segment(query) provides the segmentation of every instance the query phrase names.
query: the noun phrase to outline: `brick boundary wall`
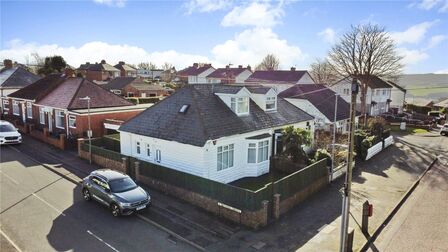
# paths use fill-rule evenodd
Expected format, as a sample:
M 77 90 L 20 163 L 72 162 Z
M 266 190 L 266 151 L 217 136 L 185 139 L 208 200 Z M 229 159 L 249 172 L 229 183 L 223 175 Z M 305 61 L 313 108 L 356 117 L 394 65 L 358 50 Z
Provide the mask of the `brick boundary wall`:
M 267 225 L 268 221 L 268 202 L 266 201 L 262 202 L 262 206 L 260 210 L 254 211 L 241 210 L 241 213 L 229 209 L 218 205 L 219 201 L 185 189 L 174 186 L 152 178 L 144 176 L 139 174 L 139 168 L 136 168 L 136 180 L 150 187 L 168 194 L 175 197 L 186 201 L 207 211 L 234 222 L 242 224 L 251 228 L 256 229 Z
M 65 134 L 61 134 L 60 133 L 59 138 L 55 138 L 51 137 L 49 132 L 47 128 L 44 128 L 43 132 L 34 129 L 34 125 L 29 125 L 29 132 L 28 134 L 34 138 L 46 143 L 54 146 L 62 150 L 65 150 L 66 146 L 66 136 Z
M 127 160 L 119 161 L 114 160 L 98 155 L 92 153 L 92 162 L 102 167 L 118 171 L 123 173 L 128 174 Z M 84 139 L 78 139 L 78 156 L 83 159 L 89 160 L 89 152 L 87 151 L 81 150 L 83 149 L 79 146 L 86 140 Z
M 279 216 L 280 216 L 286 213 L 291 209 L 308 198 L 309 197 L 320 190 L 324 187 L 328 185 L 328 176 L 323 176 L 310 185 L 306 188 L 296 193 L 292 196 L 286 199 L 281 200 L 281 195 L 280 194 L 279 212 Z

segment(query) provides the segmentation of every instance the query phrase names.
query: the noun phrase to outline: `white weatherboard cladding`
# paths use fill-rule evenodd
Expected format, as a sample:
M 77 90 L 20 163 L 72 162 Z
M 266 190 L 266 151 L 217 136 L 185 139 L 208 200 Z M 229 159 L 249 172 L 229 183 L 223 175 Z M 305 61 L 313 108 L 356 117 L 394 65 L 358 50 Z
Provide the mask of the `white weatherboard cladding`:
M 314 80 L 311 77 L 308 72 L 306 73 L 302 76 L 297 83 L 298 84 L 315 84 Z
M 201 73 L 195 76 L 188 76 L 188 83 L 191 84 L 207 84 L 207 80 L 206 76 L 207 76 L 212 73 L 212 72 L 216 70 L 212 67 L 209 68 Z
M 268 156 L 270 157 L 273 149 L 272 142 L 272 137 L 256 140 L 249 140 L 245 138 L 268 133 L 272 135 L 275 129 L 265 129 L 242 134 L 235 135 L 218 139 L 214 141 L 210 140 L 202 147 L 195 146 L 181 143 L 148 137 L 126 132 L 120 132 L 121 152 L 124 155 L 131 156 L 146 161 L 164 166 L 170 168 L 224 183 L 228 183 L 246 177 L 255 177 L 269 172 L 269 160 L 260 163 L 252 164 L 247 164 L 248 146 L 249 142 L 258 142 L 264 140 L 269 140 L 269 152 Z M 234 158 L 233 167 L 228 168 L 220 171 L 217 170 L 217 147 L 230 144 L 234 144 Z M 151 150 L 153 155 L 149 158 L 146 157 L 146 145 L 148 142 L 152 148 L 157 148 L 161 150 L 161 162 L 157 163 L 154 159 L 155 153 L 155 149 Z M 136 153 L 136 140 L 140 141 L 141 151 L 140 155 Z M 295 127 L 306 128 L 306 121 L 292 125 Z M 315 130 L 312 121 L 309 121 L 312 132 Z M 279 129 L 284 127 L 278 127 Z
M 235 81 L 235 83 L 244 83 L 244 82 L 252 73 L 251 71 L 246 69 L 246 70 L 243 71 L 243 72 L 236 76 Z

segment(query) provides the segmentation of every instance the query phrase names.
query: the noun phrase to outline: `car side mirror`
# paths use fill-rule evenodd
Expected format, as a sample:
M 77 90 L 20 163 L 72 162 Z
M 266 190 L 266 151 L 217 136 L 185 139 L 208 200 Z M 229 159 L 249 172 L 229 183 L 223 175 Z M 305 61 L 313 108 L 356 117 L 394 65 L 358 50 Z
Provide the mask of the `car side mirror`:
M 111 193 L 111 190 L 109 188 L 105 188 L 105 192 L 109 194 Z

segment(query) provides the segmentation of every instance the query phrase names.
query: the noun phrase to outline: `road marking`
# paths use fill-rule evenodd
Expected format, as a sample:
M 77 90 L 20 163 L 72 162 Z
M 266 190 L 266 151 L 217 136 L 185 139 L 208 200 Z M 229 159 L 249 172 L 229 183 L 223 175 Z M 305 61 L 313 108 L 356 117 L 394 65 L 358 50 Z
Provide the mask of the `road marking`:
M 43 199 L 36 194 L 34 193 L 31 194 L 43 202 L 50 207 L 63 216 L 66 216 L 63 212 L 58 209 Z
M 90 230 L 87 230 L 87 233 L 91 235 L 98 240 L 107 246 L 111 249 L 116 252 L 120 252 L 119 251 L 99 237 L 91 232 Z
M 9 179 L 14 183 L 17 185 L 19 184 L 17 181 L 5 173 L 1 171 L 0 172 L 2 174 Z
M 9 242 L 17 251 L 22 252 L 22 251 L 9 237 L 4 233 L 2 229 L 0 229 L 0 232 Z

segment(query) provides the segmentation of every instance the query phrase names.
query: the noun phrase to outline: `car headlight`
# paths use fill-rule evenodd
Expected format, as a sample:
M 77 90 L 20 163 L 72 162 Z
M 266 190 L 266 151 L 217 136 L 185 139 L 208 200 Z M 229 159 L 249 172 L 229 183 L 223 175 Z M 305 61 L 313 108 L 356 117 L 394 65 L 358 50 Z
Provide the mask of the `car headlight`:
M 118 203 L 123 207 L 130 207 L 131 205 L 131 203 L 120 203 L 122 202 Z

